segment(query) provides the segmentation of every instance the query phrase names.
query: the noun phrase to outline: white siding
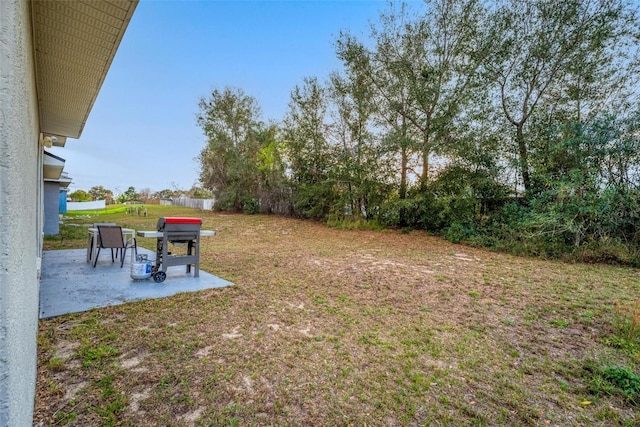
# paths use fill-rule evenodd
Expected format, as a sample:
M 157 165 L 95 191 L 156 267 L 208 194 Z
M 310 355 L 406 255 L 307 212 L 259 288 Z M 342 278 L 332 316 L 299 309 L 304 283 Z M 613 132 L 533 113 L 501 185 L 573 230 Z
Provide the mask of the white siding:
M 29 3 L 24 0 L 0 0 L 0 426 L 32 426 L 36 371 L 36 344 L 38 313 L 38 269 L 42 236 L 42 209 L 41 150 L 38 144 L 38 120 Z

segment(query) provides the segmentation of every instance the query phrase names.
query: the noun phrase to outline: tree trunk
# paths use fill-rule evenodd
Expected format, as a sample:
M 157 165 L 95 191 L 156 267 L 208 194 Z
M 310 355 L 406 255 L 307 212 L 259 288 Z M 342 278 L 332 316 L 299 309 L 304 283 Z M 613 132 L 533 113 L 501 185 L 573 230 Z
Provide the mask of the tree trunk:
M 356 209 L 355 208 L 356 202 L 354 199 L 354 197 L 352 189 L 352 185 L 351 181 L 348 182 L 349 202 L 351 210 L 351 214 L 353 218 L 358 218 L 359 215 L 356 213 Z
M 408 151 L 406 147 L 401 147 L 401 178 L 399 192 L 399 198 L 402 200 L 406 198 L 407 188 L 408 155 L 407 151 Z
M 429 159 L 430 151 L 429 138 L 428 134 L 424 136 L 424 144 L 422 154 L 422 172 L 420 180 L 420 188 L 425 189 L 428 183 L 429 173 Z
M 526 191 L 530 190 L 531 186 L 531 180 L 529 171 L 528 158 L 528 151 L 523 132 L 523 123 L 517 125 L 516 130 L 516 141 L 518 145 L 519 155 L 519 165 L 520 165 L 523 182 L 524 187 Z
M 399 198 L 402 200 L 406 198 L 407 192 L 407 179 L 409 155 L 408 154 L 409 150 L 407 146 L 407 135 L 406 117 L 402 114 L 402 124 L 401 131 L 402 141 L 400 145 L 401 157 L 401 179 L 399 193 Z

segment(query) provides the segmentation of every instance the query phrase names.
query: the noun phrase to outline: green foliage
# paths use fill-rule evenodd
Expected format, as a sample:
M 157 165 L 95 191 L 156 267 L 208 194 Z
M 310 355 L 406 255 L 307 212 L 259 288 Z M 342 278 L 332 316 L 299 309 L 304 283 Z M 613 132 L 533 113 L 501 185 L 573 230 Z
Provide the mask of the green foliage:
M 414 228 L 432 231 L 440 231 L 442 224 L 438 221 L 439 213 L 439 209 L 436 199 L 432 193 L 426 192 L 412 194 L 406 199 L 393 198 L 383 205 L 379 217 L 379 221 L 386 226 L 399 226 L 403 228 Z
M 113 193 L 111 190 L 106 189 L 102 186 L 95 186 L 90 189 L 88 193 L 94 201 L 97 200 L 104 200 L 107 205 L 113 204 L 115 201 Z
M 290 109 L 285 118 L 283 130 L 285 147 L 291 170 L 291 180 L 293 189 L 292 198 L 293 210 L 295 214 L 307 218 L 323 220 L 331 210 L 337 195 L 332 191 L 333 184 L 330 180 L 330 169 L 335 160 L 333 151 L 328 143 L 325 131 L 325 123 L 327 106 L 326 89 L 314 78 L 306 78 L 302 87 L 296 86 L 291 94 Z
M 55 419 L 56 425 L 66 425 L 70 423 L 75 422 L 77 419 L 77 415 L 76 413 L 72 411 L 73 412 L 58 411 L 55 415 Z
M 515 142 L 516 159 L 525 190 L 530 191 L 534 185 L 531 167 L 534 163 L 530 157 L 535 154 L 536 134 L 529 134 L 537 113 L 544 112 L 545 121 L 581 121 L 614 94 L 622 94 L 631 71 L 627 65 L 625 46 L 636 43 L 637 24 L 635 15 L 624 1 L 612 1 L 594 4 L 580 1 L 558 2 L 554 0 L 507 1 L 495 9 L 488 22 L 487 35 L 491 41 L 483 68 L 501 103 L 502 123 L 509 128 Z
M 188 197 L 198 199 L 209 199 L 213 198 L 213 195 L 211 191 L 201 187 L 195 186 L 190 189 L 188 193 Z
M 127 189 L 127 190 L 118 196 L 116 200 L 118 204 L 121 204 L 138 200 L 139 196 L 135 189 L 135 187 L 131 186 Z
M 361 218 L 338 219 L 330 215 L 326 222 L 328 226 L 335 228 L 341 229 L 352 230 L 381 230 L 384 228 L 378 221 L 374 220 L 365 220 Z
M 260 206 L 259 202 L 255 199 L 249 199 L 244 202 L 243 207 L 243 212 L 247 214 L 256 214 L 260 212 Z
M 241 211 L 245 200 L 250 198 L 255 185 L 254 178 L 256 173 L 253 168 L 257 144 L 253 135 L 257 126 L 258 107 L 255 99 L 244 94 L 243 90 L 228 88 L 221 91 L 217 89 L 212 92 L 209 99 L 202 98 L 199 104 L 200 110 L 197 120 L 208 140 L 207 144 L 200 154 L 201 173 L 200 180 L 204 187 L 213 191 L 218 209 Z
M 200 100 L 198 122 L 208 140 L 199 157 L 202 187 L 213 192 L 217 209 L 254 213 L 271 212 L 324 221 L 342 227 L 376 224 L 408 230 L 422 229 L 451 240 L 531 256 L 640 265 L 640 110 L 632 96 L 640 63 L 629 59 L 638 54 L 640 22 L 636 11 L 625 1 L 596 2 L 539 0 L 507 1 L 494 5 L 474 0 L 433 0 L 418 4 L 391 5 L 372 26 L 368 41 L 343 31 L 334 44 L 343 69 L 333 72 L 325 85 L 316 77 L 308 77 L 291 91 L 289 109 L 280 125 L 261 124 L 256 100 L 237 89 L 214 90 L 209 98 Z
M 88 202 L 93 200 L 92 196 L 90 194 L 83 190 L 76 190 L 68 195 L 71 201 L 76 202 Z
M 153 198 L 158 199 L 177 197 L 181 196 L 181 192 L 177 190 L 166 189 L 155 192 L 152 196 Z
M 334 206 L 337 196 L 332 190 L 330 183 L 308 184 L 303 183 L 295 186 L 293 194 L 293 210 L 296 215 L 305 218 L 317 220 L 323 220 L 327 218 L 331 211 L 332 206 Z
M 585 366 L 589 382 L 589 390 L 596 395 L 621 395 L 633 405 L 640 405 L 640 375 L 635 374 L 631 368 L 606 362 L 599 365 L 593 361 L 589 361 Z M 640 298 L 632 301 L 614 301 L 615 311 L 613 335 L 604 341 L 614 347 L 622 350 L 632 359 L 640 363 Z
M 640 250 L 637 246 L 625 241 L 618 237 L 612 238 L 605 236 L 597 240 L 591 240 L 584 243 L 574 252 L 578 260 L 589 263 L 599 263 L 618 264 L 636 266 L 640 265 Z
M 609 366 L 597 367 L 594 362 L 588 362 L 585 368 L 587 374 L 589 383 L 588 387 L 590 392 L 596 395 L 619 395 L 623 397 L 630 403 L 635 406 L 640 405 L 640 375 L 635 374 L 629 367 L 623 366 Z
M 472 230 L 457 222 L 453 222 L 444 232 L 444 237 L 453 243 L 458 243 L 461 241 L 465 240 L 473 234 Z
M 113 374 L 110 374 L 105 376 L 96 382 L 96 386 L 101 390 L 101 403 L 93 408 L 96 413 L 101 417 L 101 426 L 113 426 L 117 425 L 122 413 L 126 410 L 127 399 L 125 394 L 117 391 L 113 383 L 115 378 Z
M 640 395 L 640 375 L 635 374 L 627 367 L 619 367 L 611 367 L 605 368 L 602 372 L 603 378 L 608 381 L 624 396 L 628 398 L 636 404 L 640 403 L 637 399 Z
M 83 366 L 87 367 L 102 363 L 106 360 L 118 354 L 118 350 L 115 348 L 107 344 L 101 343 L 94 344 L 87 341 L 82 344 L 78 351 L 78 355 L 83 359 Z
M 279 201 L 272 194 L 281 189 L 284 183 L 284 167 L 279 151 L 276 126 L 264 126 L 259 120 L 259 108 L 255 99 L 238 89 L 227 88 L 223 90 L 214 90 L 209 99 L 201 99 L 199 104 L 200 110 L 197 120 L 208 140 L 207 145 L 201 152 L 199 158 L 201 169 L 200 180 L 204 188 L 212 192 L 216 201 L 216 208 L 221 210 L 258 212 L 263 209 L 268 212 L 274 211 L 274 206 Z

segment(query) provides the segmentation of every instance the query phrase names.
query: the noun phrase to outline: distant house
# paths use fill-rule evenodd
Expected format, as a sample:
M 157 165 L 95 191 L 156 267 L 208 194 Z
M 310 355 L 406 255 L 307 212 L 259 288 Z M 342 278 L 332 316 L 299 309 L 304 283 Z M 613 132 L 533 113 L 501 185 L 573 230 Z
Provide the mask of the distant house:
M 66 172 L 62 171 L 53 173 L 48 172 L 48 159 L 54 158 L 64 164 L 65 160 L 61 158 L 45 151 L 43 171 L 44 180 L 43 193 L 44 232 L 44 236 L 59 234 L 59 216 L 62 212 L 60 208 L 64 207 L 64 212 L 66 212 L 66 201 L 67 187 L 71 184 L 71 179 Z M 61 194 L 64 194 L 64 206 L 61 206 Z
M 60 189 L 59 196 L 59 210 L 58 210 L 60 214 L 64 214 L 67 213 L 67 207 L 68 193 L 69 189 L 61 187 Z
M 46 215 L 45 205 L 57 204 L 49 200 L 48 194 L 59 196 L 60 187 L 64 160 L 46 152 L 45 148 L 53 145 L 64 146 L 67 137 L 79 138 L 127 26 L 137 5 L 137 0 L 83 2 L 75 0 L 0 0 L 0 138 L 0 296 L 0 426 L 32 426 L 36 376 L 39 277 Z

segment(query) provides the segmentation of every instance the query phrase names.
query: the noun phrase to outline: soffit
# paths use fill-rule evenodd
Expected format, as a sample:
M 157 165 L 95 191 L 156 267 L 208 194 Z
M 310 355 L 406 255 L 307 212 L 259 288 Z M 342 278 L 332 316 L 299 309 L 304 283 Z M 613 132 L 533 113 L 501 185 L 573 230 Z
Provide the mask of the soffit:
M 62 158 L 46 151 L 44 151 L 43 164 L 43 178 L 46 180 L 56 180 L 60 178 L 63 172 L 64 167 L 65 163 L 65 159 Z
M 41 132 L 66 137 L 79 138 L 129 22 L 137 5 L 137 0 L 33 0 L 32 6 L 37 92 Z

